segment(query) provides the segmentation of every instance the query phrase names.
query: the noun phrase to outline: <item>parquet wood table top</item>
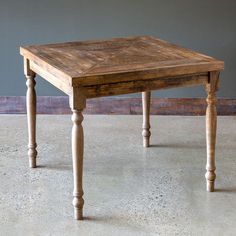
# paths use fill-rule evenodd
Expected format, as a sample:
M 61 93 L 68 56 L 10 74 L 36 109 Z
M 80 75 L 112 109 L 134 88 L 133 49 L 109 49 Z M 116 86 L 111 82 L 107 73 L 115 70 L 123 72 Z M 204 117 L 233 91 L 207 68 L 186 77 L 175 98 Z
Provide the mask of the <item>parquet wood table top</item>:
M 87 41 L 62 43 L 43 45 L 29 46 L 20 48 L 21 54 L 34 62 L 39 66 L 52 74 L 62 79 L 70 86 L 87 85 L 102 84 L 136 80 L 139 78 L 146 79 L 190 74 L 223 69 L 223 62 L 210 57 L 150 36 L 136 36 L 138 37 L 118 38 L 109 40 Z

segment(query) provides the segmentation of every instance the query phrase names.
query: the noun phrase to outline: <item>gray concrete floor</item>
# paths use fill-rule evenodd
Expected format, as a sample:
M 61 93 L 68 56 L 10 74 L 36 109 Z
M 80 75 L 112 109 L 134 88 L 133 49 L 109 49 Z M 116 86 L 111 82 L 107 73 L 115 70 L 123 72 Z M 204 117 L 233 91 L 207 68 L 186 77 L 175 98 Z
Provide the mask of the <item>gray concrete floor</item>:
M 156 116 L 151 118 L 152 124 L 152 147 L 146 149 L 142 148 L 141 126 L 142 116 L 85 116 L 84 125 L 85 137 L 84 190 L 85 204 L 84 208 L 85 220 L 81 222 L 73 221 L 72 194 L 72 166 L 70 144 L 70 137 L 71 125 L 70 116 L 38 116 L 38 148 L 39 156 L 38 160 L 39 168 L 35 169 L 29 169 L 26 149 L 27 143 L 27 129 L 25 116 L 1 115 L 0 121 L 0 235 L 90 235 L 191 235 L 236 235 L 236 117 L 219 117 L 217 143 L 217 171 L 216 192 L 208 194 L 205 190 L 205 165 L 206 161 L 205 140 L 205 122 L 204 117 L 184 117 Z

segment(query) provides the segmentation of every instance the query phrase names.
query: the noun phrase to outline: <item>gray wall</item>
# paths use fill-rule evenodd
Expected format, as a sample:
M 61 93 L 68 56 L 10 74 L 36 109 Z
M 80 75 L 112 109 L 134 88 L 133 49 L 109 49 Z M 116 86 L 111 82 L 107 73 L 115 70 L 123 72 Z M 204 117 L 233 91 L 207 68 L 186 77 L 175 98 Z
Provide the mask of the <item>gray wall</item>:
M 181 45 L 194 49 L 225 61 L 226 63 L 226 68 L 222 75 L 221 89 L 218 96 L 225 97 L 236 97 L 236 0 L 162 0 L 57 0 L 0 0 L 0 96 L 13 95 L 25 95 L 25 83 L 22 67 L 22 59 L 19 53 L 19 46 L 22 45 L 43 43 L 106 38 L 121 36 L 150 34 Z M 170 97 L 198 97 L 205 96 L 204 88 L 196 88 L 192 89 L 174 89 L 155 92 L 155 96 Z M 62 93 L 40 78 L 37 82 L 38 95 L 62 95 Z

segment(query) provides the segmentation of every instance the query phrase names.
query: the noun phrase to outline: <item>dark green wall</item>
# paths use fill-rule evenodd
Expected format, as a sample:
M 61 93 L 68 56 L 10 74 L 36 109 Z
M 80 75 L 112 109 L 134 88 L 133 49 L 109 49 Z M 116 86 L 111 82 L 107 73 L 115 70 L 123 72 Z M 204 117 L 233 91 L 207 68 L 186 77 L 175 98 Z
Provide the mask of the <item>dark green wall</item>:
M 225 61 L 227 66 L 222 74 L 222 81 L 219 96 L 224 97 L 236 97 L 236 0 L 162 0 L 69 0 L 34 0 L 0 0 L 0 96 L 11 95 L 25 95 L 25 87 L 22 64 L 22 59 L 19 53 L 19 46 L 21 45 L 78 40 L 107 38 L 121 36 L 150 34 L 181 45 L 194 49 Z M 205 96 L 203 88 L 196 88 L 192 89 L 174 89 L 155 92 L 155 96 L 170 97 L 194 97 Z M 38 95 L 61 95 L 63 94 L 44 81 L 38 78 L 37 83 Z

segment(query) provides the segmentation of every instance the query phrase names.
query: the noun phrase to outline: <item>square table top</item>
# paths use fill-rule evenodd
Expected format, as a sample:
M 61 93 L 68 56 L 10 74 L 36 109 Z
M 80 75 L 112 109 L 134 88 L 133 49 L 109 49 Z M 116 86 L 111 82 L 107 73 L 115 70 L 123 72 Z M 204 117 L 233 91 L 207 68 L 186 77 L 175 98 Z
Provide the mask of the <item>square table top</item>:
M 67 80 L 71 86 L 88 85 L 111 83 L 122 81 L 130 81 L 142 78 L 144 79 L 169 77 L 223 70 L 224 62 L 215 59 L 211 57 L 170 43 L 151 36 L 135 36 L 137 37 L 117 38 L 106 40 L 81 41 L 52 44 L 27 46 L 20 48 L 20 52 L 24 57 L 28 59 L 36 66 L 38 66 L 59 79 Z

